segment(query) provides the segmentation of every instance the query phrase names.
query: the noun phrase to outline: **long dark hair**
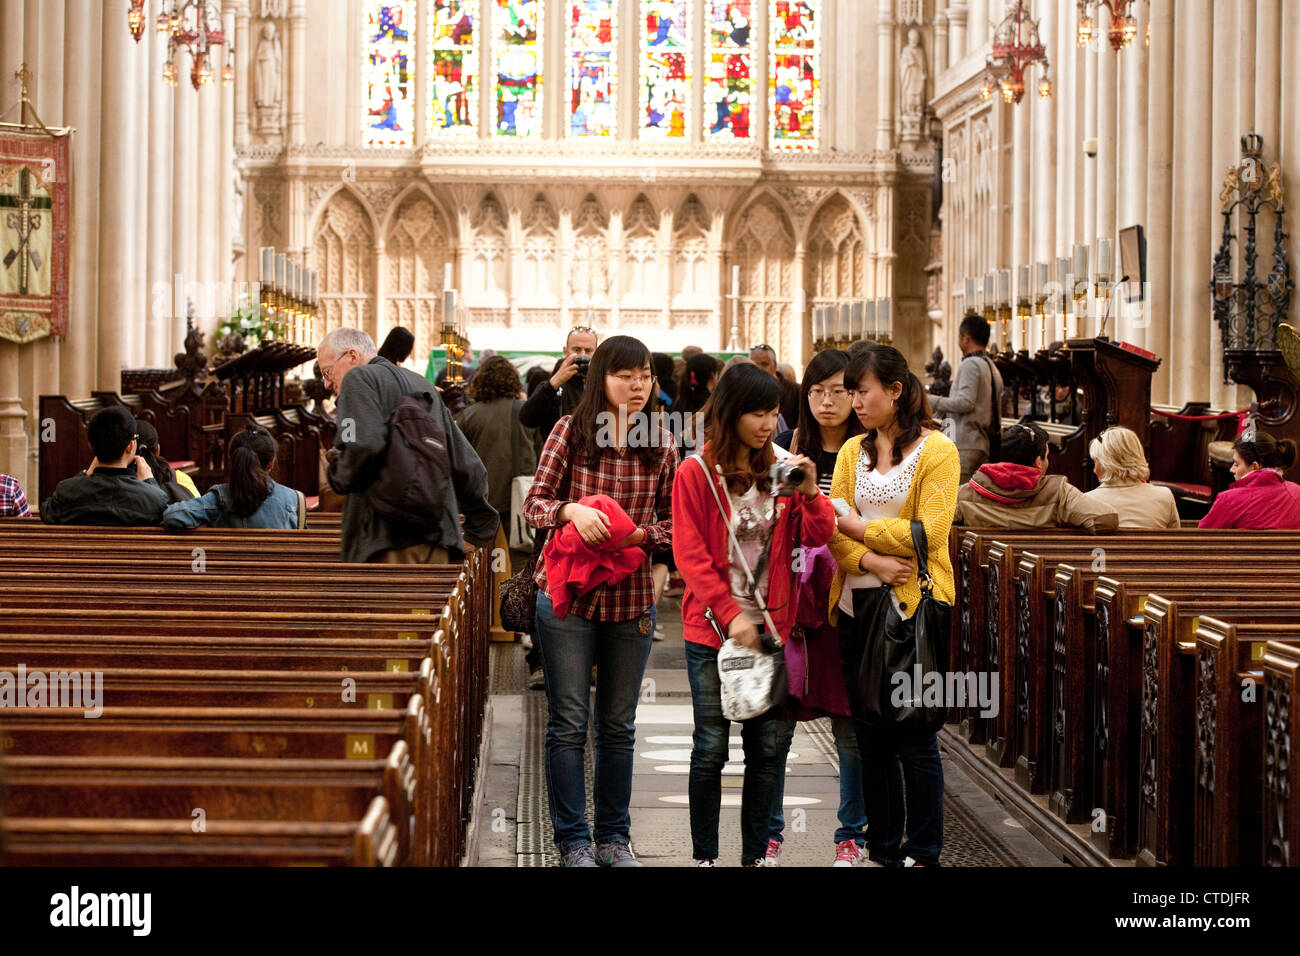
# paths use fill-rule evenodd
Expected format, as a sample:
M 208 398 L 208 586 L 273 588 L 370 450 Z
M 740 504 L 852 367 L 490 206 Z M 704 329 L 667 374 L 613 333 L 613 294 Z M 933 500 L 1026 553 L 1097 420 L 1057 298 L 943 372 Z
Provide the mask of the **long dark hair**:
M 753 363 L 744 363 L 733 367 L 724 373 L 705 407 L 705 435 L 710 445 L 710 455 L 721 468 L 729 489 L 734 493 L 741 493 L 756 483 L 764 494 L 771 488 L 767 472 L 775 458 L 770 441 L 761 449 L 750 449 L 739 440 L 736 428 L 742 415 L 754 412 L 766 412 L 779 409 L 782 395 L 781 383 Z
M 657 385 L 668 397 L 667 406 L 674 407 L 678 393 L 674 373 L 672 357 L 664 353 L 652 353 L 652 369 L 658 380 Z
M 159 456 L 160 439 L 154 426 L 147 421 L 136 419 L 137 452 L 146 462 L 160 487 L 174 479 L 174 471 L 165 460 Z
M 808 391 L 814 386 L 847 369 L 850 360 L 847 352 L 836 350 L 823 350 L 813 357 L 806 368 L 800 388 L 800 401 L 797 425 L 797 446 L 790 449 L 795 453 L 813 458 L 823 452 L 821 425 L 811 410 Z M 863 429 L 855 413 L 850 409 L 846 425 L 845 440 L 859 434 Z
M 1232 446 L 1246 464 L 1258 463 L 1262 468 L 1275 468 L 1288 469 L 1295 463 L 1297 455 L 1297 444 L 1290 439 L 1277 440 L 1273 435 L 1263 431 L 1257 431 L 1253 442 L 1239 437 Z
M 233 514 L 243 517 L 250 517 L 259 509 L 271 492 L 271 477 L 269 472 L 273 467 L 276 455 L 275 441 L 267 430 L 255 424 L 251 424 L 233 438 L 229 447 L 229 483 Z
M 708 401 L 709 395 L 708 383 L 717 373 L 717 360 L 707 353 L 693 356 L 687 360 L 680 391 L 674 410 L 683 413 L 694 413 L 703 408 Z
M 844 381 L 847 388 L 857 388 L 865 375 L 869 373 L 886 387 L 899 383 L 903 387 L 897 402 L 896 416 L 899 429 L 891 450 L 891 465 L 898 465 L 902 459 L 902 450 L 919 438 L 922 427 L 936 429 L 940 427 L 934 419 L 923 385 L 910 369 L 904 356 L 895 347 L 879 344 L 852 357 L 845 370 Z M 877 466 L 875 444 L 877 430 L 868 430 L 863 444 L 871 470 Z
M 605 380 L 607 375 L 627 371 L 639 372 L 651 365 L 651 353 L 643 342 L 631 336 L 615 335 L 600 343 L 591 358 L 581 399 L 572 412 L 569 441 L 572 452 L 571 465 L 579 462 L 593 467 L 600 453 L 597 437 L 606 418 L 602 413 L 608 413 Z M 646 405 L 642 411 L 628 416 L 629 429 L 645 428 L 645 434 L 657 438 L 658 417 L 653 415 L 657 405 L 656 389 L 652 383 Z M 633 450 L 645 466 L 653 467 L 663 454 L 662 446 L 652 441 L 637 444 Z

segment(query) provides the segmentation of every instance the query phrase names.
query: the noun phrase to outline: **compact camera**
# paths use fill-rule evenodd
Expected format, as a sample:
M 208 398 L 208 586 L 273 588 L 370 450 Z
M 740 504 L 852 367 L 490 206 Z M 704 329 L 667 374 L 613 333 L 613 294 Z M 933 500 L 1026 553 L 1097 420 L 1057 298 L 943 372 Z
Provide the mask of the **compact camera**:
M 585 376 L 591 360 L 591 356 L 581 355 L 574 358 L 573 365 L 577 370 L 578 376 Z
M 775 494 L 780 497 L 793 495 L 797 489 L 806 480 L 806 472 L 802 467 L 789 465 L 784 462 L 779 461 L 773 463 L 769 472 L 769 477 L 772 483 Z

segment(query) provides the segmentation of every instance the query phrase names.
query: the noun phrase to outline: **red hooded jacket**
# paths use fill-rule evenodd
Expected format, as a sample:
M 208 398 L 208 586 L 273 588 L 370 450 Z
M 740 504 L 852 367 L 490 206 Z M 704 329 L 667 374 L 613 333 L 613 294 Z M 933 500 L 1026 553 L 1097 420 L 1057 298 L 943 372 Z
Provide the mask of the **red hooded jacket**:
M 684 639 L 718 649 L 722 643 L 703 614 L 710 607 L 724 634 L 731 621 L 744 610 L 731 595 L 728 530 L 707 483 L 711 479 L 697 459 L 679 465 L 673 487 L 673 554 L 686 586 L 682 606 Z M 793 550 L 799 544 L 811 548 L 829 543 L 835 527 L 834 509 L 822 493 L 809 500 L 799 493 L 777 500 L 778 516 L 770 546 L 769 585 L 765 603 L 782 640 L 789 638 L 799 603 L 794 595 Z M 722 506 L 730 521 L 730 506 L 721 476 L 712 475 Z M 793 541 L 795 516 L 801 517 L 801 542 Z M 707 443 L 702 454 L 711 470 L 714 463 Z
M 1300 529 L 1300 485 L 1282 479 L 1272 468 L 1263 468 L 1245 475 L 1217 496 L 1209 512 L 1199 523 L 1200 528 L 1284 529 Z

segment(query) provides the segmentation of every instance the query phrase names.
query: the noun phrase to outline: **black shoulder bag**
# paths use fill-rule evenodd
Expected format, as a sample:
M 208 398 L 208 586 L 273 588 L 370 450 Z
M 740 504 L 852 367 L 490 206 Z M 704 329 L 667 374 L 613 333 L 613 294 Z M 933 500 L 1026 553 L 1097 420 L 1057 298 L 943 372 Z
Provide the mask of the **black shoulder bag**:
M 534 536 L 534 545 L 531 555 L 521 570 L 499 586 L 501 626 L 504 630 L 518 633 L 533 634 L 535 625 L 536 598 L 539 589 L 534 580 L 539 559 L 546 542 L 555 529 L 545 532 L 538 528 Z M 567 504 L 567 496 L 571 481 L 573 464 L 569 463 L 556 495 L 557 499 Z
M 860 698 L 865 718 L 872 723 L 920 732 L 936 732 L 946 720 L 946 693 L 952 614 L 952 604 L 936 599 L 928 569 L 927 539 L 923 523 L 914 519 L 910 524 L 918 565 L 918 574 L 922 598 L 912 618 L 903 618 L 886 595 L 877 605 L 877 613 L 867 615 L 866 636 L 858 677 Z

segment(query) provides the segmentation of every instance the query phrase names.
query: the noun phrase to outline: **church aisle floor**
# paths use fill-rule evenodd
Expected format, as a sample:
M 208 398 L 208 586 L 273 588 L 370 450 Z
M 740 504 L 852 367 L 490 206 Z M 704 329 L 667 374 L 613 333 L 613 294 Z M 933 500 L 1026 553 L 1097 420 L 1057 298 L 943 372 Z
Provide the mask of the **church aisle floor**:
M 547 808 L 543 756 L 546 710 L 545 692 L 527 690 L 523 648 L 517 644 L 497 644 L 492 647 L 493 747 L 480 809 L 477 866 L 548 866 L 558 864 Z M 653 644 L 637 720 L 637 736 L 631 809 L 633 849 L 646 866 L 691 866 L 687 781 L 693 724 L 681 631 L 679 599 L 664 598 L 659 609 L 667 640 Z M 781 860 L 783 866 L 827 866 L 833 861 L 838 795 L 838 762 L 828 720 L 798 724 L 788 763 L 785 802 L 786 831 Z M 944 755 L 945 835 L 942 862 L 948 866 L 1063 866 Z M 739 807 L 743 767 L 738 726 L 732 726 L 732 759 L 724 770 L 719 865 L 738 865 L 740 852 Z M 587 755 L 588 819 L 593 819 L 590 803 L 593 745 L 589 738 Z

